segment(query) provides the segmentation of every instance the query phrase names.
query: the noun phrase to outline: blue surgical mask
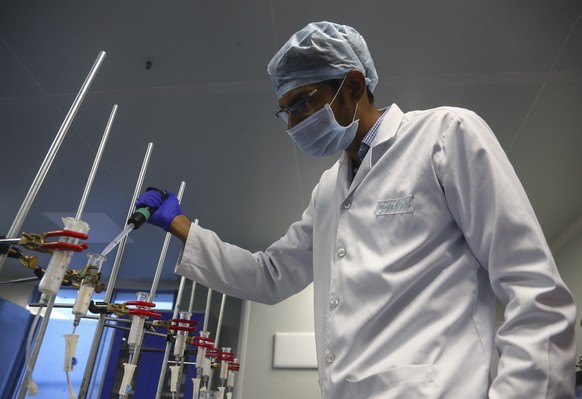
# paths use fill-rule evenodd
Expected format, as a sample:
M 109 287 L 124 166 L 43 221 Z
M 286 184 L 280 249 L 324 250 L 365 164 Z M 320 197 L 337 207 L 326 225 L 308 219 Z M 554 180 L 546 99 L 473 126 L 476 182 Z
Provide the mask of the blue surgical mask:
M 341 89 L 341 84 L 338 91 L 330 103 L 325 105 L 322 109 L 318 111 L 287 131 L 292 140 L 305 152 L 314 157 L 323 157 L 333 155 L 339 151 L 344 150 L 350 145 L 355 137 L 358 127 L 359 120 L 355 120 L 357 108 L 357 103 L 353 119 L 350 125 L 344 127 L 339 125 L 331 108 L 331 104 Z

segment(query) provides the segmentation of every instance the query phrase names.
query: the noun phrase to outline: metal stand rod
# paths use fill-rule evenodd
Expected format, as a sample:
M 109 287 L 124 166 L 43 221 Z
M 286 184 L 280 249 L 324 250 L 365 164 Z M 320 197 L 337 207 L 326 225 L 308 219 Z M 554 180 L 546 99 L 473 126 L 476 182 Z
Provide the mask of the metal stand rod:
M 212 295 L 212 289 L 208 288 L 207 297 L 206 303 L 204 320 L 203 325 L 203 331 L 207 331 L 209 318 L 210 312 L 210 307 Z
M 27 278 L 23 278 L 11 280 L 3 281 L 0 282 L 0 286 L 2 285 L 6 285 L 17 284 L 22 283 L 35 282 L 39 280 L 38 277 L 29 277 Z
M 27 365 L 28 375 L 31 378 L 44 338 L 56 297 L 56 295 L 46 295 L 44 293 L 40 300 L 47 303 L 43 320 Z M 107 141 L 112 122 L 111 117 L 103 135 L 88 178 L 86 182 L 85 189 L 80 201 L 75 218 L 81 220 L 86 203 L 93 184 L 96 173 L 102 157 L 104 147 Z M 19 398 L 24 398 L 27 388 L 27 384 L 23 383 L 19 394 Z M 115 117 L 116 105 L 111 116 Z
M 45 310 L 45 314 L 42 320 L 41 324 L 34 347 L 31 353 L 29 361 L 25 364 L 27 365 L 25 376 L 23 381 L 18 395 L 18 399 L 24 399 L 25 396 L 28 389 L 27 378 L 32 375 L 37 357 L 40 350 L 40 343 L 44 338 L 49 320 L 50 316 L 50 310 L 47 315 Z M 48 299 L 47 306 L 47 310 L 51 309 L 57 296 L 52 296 Z M 25 356 L 29 356 L 28 352 Z M 33 332 L 30 333 L 34 334 Z
M 220 307 L 219 314 L 215 336 L 215 347 L 219 349 L 220 351 L 220 346 L 219 342 L 222 324 L 225 305 L 226 299 L 226 295 L 222 294 L 221 304 Z M 210 385 L 213 381 L 214 369 L 211 369 L 210 372 L 209 384 L 209 388 L 210 390 Z
M 34 200 L 58 151 L 82 102 L 94 79 L 106 55 L 105 51 L 101 51 L 98 56 L 66 116 L 38 171 L 28 192 L 6 236 L 8 238 L 13 238 L 17 236 L 31 207 Z M 6 253 L 0 256 L 0 272 L 6 259 Z
M 119 105 L 115 104 L 112 109 L 111 113 L 102 137 L 91 171 L 81 199 L 79 208 L 75 217 L 77 219 L 81 219 L 86 203 L 89 194 L 96 174 L 98 168 L 108 139 L 111 128 L 117 112 L 118 106 Z
M 163 384 L 165 379 L 166 371 L 166 365 L 169 361 L 169 357 L 171 348 L 171 343 L 169 340 L 166 344 L 162 366 L 157 387 L 155 399 L 160 399 L 163 389 Z M 180 282 L 175 305 L 172 319 L 176 319 L 178 316 L 184 289 L 185 283 L 186 278 L 182 276 Z M 177 261 L 179 262 L 181 258 L 181 253 Z
M 88 358 L 78 397 L 78 399 L 83 399 L 86 397 L 96 358 L 104 328 L 105 320 L 106 315 L 101 315 L 97 326 Z M 104 300 L 106 303 L 110 303 L 113 295 L 113 291 L 115 283 L 128 237 L 126 236 L 120 242 L 108 284 Z M 133 195 L 126 218 L 126 221 L 131 216 L 135 208 L 135 202 L 141 190 L 151 155 L 153 143 L 149 143 L 146 151 L 140 172 L 138 177 Z
M 172 234 L 168 232 L 165 237 L 164 243 L 162 249 L 152 284 L 150 292 L 150 301 L 154 300 L 157 289 L 165 261 L 169 244 Z M 141 349 L 141 345 L 137 345 L 131 357 L 130 364 L 137 365 Z M 181 201 L 184 191 L 186 182 L 182 181 L 179 188 L 177 195 L 178 201 Z M 125 394 L 120 394 L 119 398 L 125 398 L 128 396 Z M 162 369 L 164 368 L 162 365 Z
M 208 331 L 208 325 L 210 313 L 210 308 L 212 296 L 212 289 L 208 288 L 207 295 L 203 325 L 203 331 Z M 210 371 L 210 375 L 208 381 L 208 389 L 212 388 L 211 387 L 212 381 L 212 368 Z
M 15 245 L 19 243 L 21 239 L 20 237 L 18 238 L 4 238 L 0 239 L 0 245 Z
M 220 349 L 219 342 L 220 336 L 223 319 L 224 312 L 226 299 L 226 294 L 222 294 L 222 296 L 220 308 L 219 315 L 215 337 L 215 346 Z
M 123 326 L 115 325 L 114 325 L 106 323 L 104 326 L 110 328 L 119 329 L 127 331 L 130 331 L 131 329 L 132 328 Z M 151 335 L 165 338 L 167 334 L 163 334 L 150 331 L 144 331 L 144 334 L 149 335 Z
M 189 313 L 192 313 L 193 311 L 194 298 L 195 296 L 196 282 L 194 281 L 192 281 L 192 285 L 190 299 L 188 310 Z M 197 224 L 197 219 L 195 223 Z
M 129 207 L 127 215 L 123 223 L 124 226 L 127 220 L 131 217 L 135 209 L 135 203 L 142 190 L 143 183 L 153 148 L 153 143 L 149 142 L 147 147 L 143 162 Z M 114 288 L 119 270 L 124 250 L 127 242 L 128 236 L 126 236 L 120 242 L 110 277 L 107 286 L 104 302 L 110 303 L 112 299 Z
M 161 254 L 158 263 L 152 284 L 150 292 L 150 300 L 153 301 L 156 293 L 158 284 L 160 279 L 167 252 L 169 246 L 169 242 L 172 236 L 170 232 L 166 233 L 166 234 Z M 185 183 L 183 180 L 180 185 L 179 190 L 177 196 L 179 202 L 182 198 L 185 187 Z
M 168 361 L 168 363 L 174 364 L 191 365 L 196 365 L 196 363 L 194 362 L 187 362 L 183 361 L 183 362 L 172 361 Z
M 160 399 L 163 389 L 163 384 L 165 379 L 166 371 L 166 365 L 170 363 L 169 358 L 171 347 L 171 342 L 167 342 L 166 346 L 160 375 L 157 389 L 155 399 Z M 180 283 L 176 301 L 173 313 L 173 319 L 176 319 L 178 316 L 183 294 L 186 278 L 182 276 L 180 280 Z M 196 283 L 192 280 L 192 287 L 190 295 L 190 299 L 188 312 L 192 314 L 195 291 Z M 181 261 L 183 248 L 179 256 L 176 265 Z M 194 223 L 198 224 L 197 218 Z

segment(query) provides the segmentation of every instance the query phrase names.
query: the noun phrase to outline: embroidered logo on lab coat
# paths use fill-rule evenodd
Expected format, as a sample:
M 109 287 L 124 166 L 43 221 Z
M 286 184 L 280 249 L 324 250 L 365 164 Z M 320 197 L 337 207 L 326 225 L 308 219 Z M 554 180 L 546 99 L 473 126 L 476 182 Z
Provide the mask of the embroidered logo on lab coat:
M 376 211 L 376 215 L 387 215 L 414 212 L 413 203 L 413 197 L 414 196 L 410 195 L 405 197 L 393 199 L 383 200 L 378 201 Z

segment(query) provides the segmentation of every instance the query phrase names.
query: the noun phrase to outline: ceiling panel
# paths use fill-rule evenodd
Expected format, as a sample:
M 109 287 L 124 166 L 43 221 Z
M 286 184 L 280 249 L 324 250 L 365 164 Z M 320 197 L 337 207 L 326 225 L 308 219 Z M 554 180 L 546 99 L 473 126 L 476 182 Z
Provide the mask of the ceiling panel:
M 62 0 L 50 2 L 36 1 L 25 3 L 12 1 L 5 3 L 0 19 L 4 40 L 28 68 L 47 93 L 78 91 L 79 84 L 69 77 L 89 68 L 100 50 L 108 52 L 108 61 L 103 67 L 102 76 L 95 85 L 96 90 L 141 87 L 169 86 L 214 81 L 218 82 L 265 79 L 266 56 L 274 50 L 274 43 L 264 39 L 273 35 L 268 1 L 254 1 L 252 8 L 242 2 L 213 1 L 209 2 L 175 1 L 162 5 L 156 1 L 123 2 L 109 1 L 83 3 Z M 145 69 L 146 61 L 153 62 L 150 70 Z M 251 30 L 247 23 L 253 21 Z
M 567 37 L 563 43 L 563 47 L 552 69 L 559 71 L 578 71 L 582 70 L 582 14 L 579 10 L 578 13 L 573 13 L 572 17 L 575 21 Z
M 6 44 L 4 40 L 0 36 L 0 71 L 11 78 L 9 79 L 0 79 L 0 98 L 7 97 L 26 96 L 42 94 L 38 86 L 30 77 L 25 68 L 20 63 L 18 59 L 8 46 Z
M 441 84 L 437 83 L 413 84 L 383 87 L 377 89 L 378 107 L 394 102 L 404 111 L 411 111 L 417 109 L 427 109 L 442 106 L 450 106 L 467 108 L 474 111 L 486 121 L 492 129 L 506 152 L 510 152 L 510 147 L 520 126 L 539 90 L 540 84 L 536 83 L 521 84 L 523 83 L 510 84 L 504 83 L 482 84 L 478 82 L 471 84 Z M 383 101 L 384 97 L 389 100 Z
M 363 2 L 368 6 L 356 7 L 350 2 L 341 2 L 332 8 L 328 2 L 316 2 L 302 0 L 298 2 L 277 2 L 273 5 L 278 41 L 281 45 L 300 26 L 315 20 L 327 20 L 355 26 L 366 39 L 372 53 L 380 77 L 394 75 L 436 74 L 451 73 L 486 73 L 548 70 L 582 9 L 582 3 L 573 0 L 549 3 L 544 0 L 534 0 L 525 2 L 444 0 Z

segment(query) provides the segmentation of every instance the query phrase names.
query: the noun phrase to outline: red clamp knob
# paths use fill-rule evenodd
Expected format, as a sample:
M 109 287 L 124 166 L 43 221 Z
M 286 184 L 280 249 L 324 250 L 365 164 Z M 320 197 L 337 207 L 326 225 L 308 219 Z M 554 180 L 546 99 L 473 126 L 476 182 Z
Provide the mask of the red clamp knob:
M 195 336 L 193 337 L 192 338 L 192 344 L 195 346 L 204 348 L 209 349 L 214 349 L 214 343 L 215 341 L 213 339 L 199 336 Z
M 147 310 L 141 309 L 131 309 L 130 312 L 130 314 L 140 316 L 156 318 L 161 318 L 162 315 L 158 313 Z
M 88 248 L 88 244 L 85 243 L 81 244 L 75 244 L 63 242 L 52 242 L 46 243 L 46 242 L 42 244 L 42 248 L 48 251 L 65 251 L 82 252 Z
M 156 306 L 156 304 L 152 302 L 138 301 L 128 301 L 123 304 L 126 306 L 134 306 L 151 308 L 155 308 Z
M 155 303 L 142 301 L 128 301 L 124 303 L 124 306 L 138 306 L 134 309 L 130 309 L 130 314 L 140 316 L 156 318 L 161 318 L 161 314 L 153 312 L 148 309 L 156 307 Z
M 231 362 L 233 361 L 235 356 L 234 353 L 230 352 L 224 352 L 220 351 L 222 352 L 218 352 L 216 357 L 218 360 Z
M 58 230 L 54 231 L 50 231 L 45 233 L 44 236 L 47 237 L 51 237 L 62 236 L 86 240 L 88 239 L 88 234 L 74 231 L 70 230 Z
M 84 243 L 80 244 L 76 244 L 58 241 L 59 242 L 45 242 L 42 244 L 42 248 L 49 251 L 66 251 L 81 252 L 88 248 L 88 244 Z M 51 231 L 44 233 L 44 237 L 66 237 L 79 239 L 86 240 L 88 239 L 88 234 L 74 231 L 70 230 L 57 230 L 55 231 Z
M 239 371 L 240 369 L 240 364 L 238 363 L 230 362 L 229 365 L 228 369 L 231 371 Z
M 196 327 L 181 326 L 177 324 L 179 323 L 183 324 L 187 324 L 191 326 L 195 326 L 199 324 L 197 321 L 194 321 L 186 319 L 174 319 L 170 322 L 173 323 L 177 323 L 175 324 L 170 325 L 169 329 L 175 331 L 185 331 L 192 332 L 196 331 Z
M 214 347 L 207 349 L 206 354 L 205 354 L 207 358 L 213 358 L 217 357 L 219 352 L 218 348 Z

